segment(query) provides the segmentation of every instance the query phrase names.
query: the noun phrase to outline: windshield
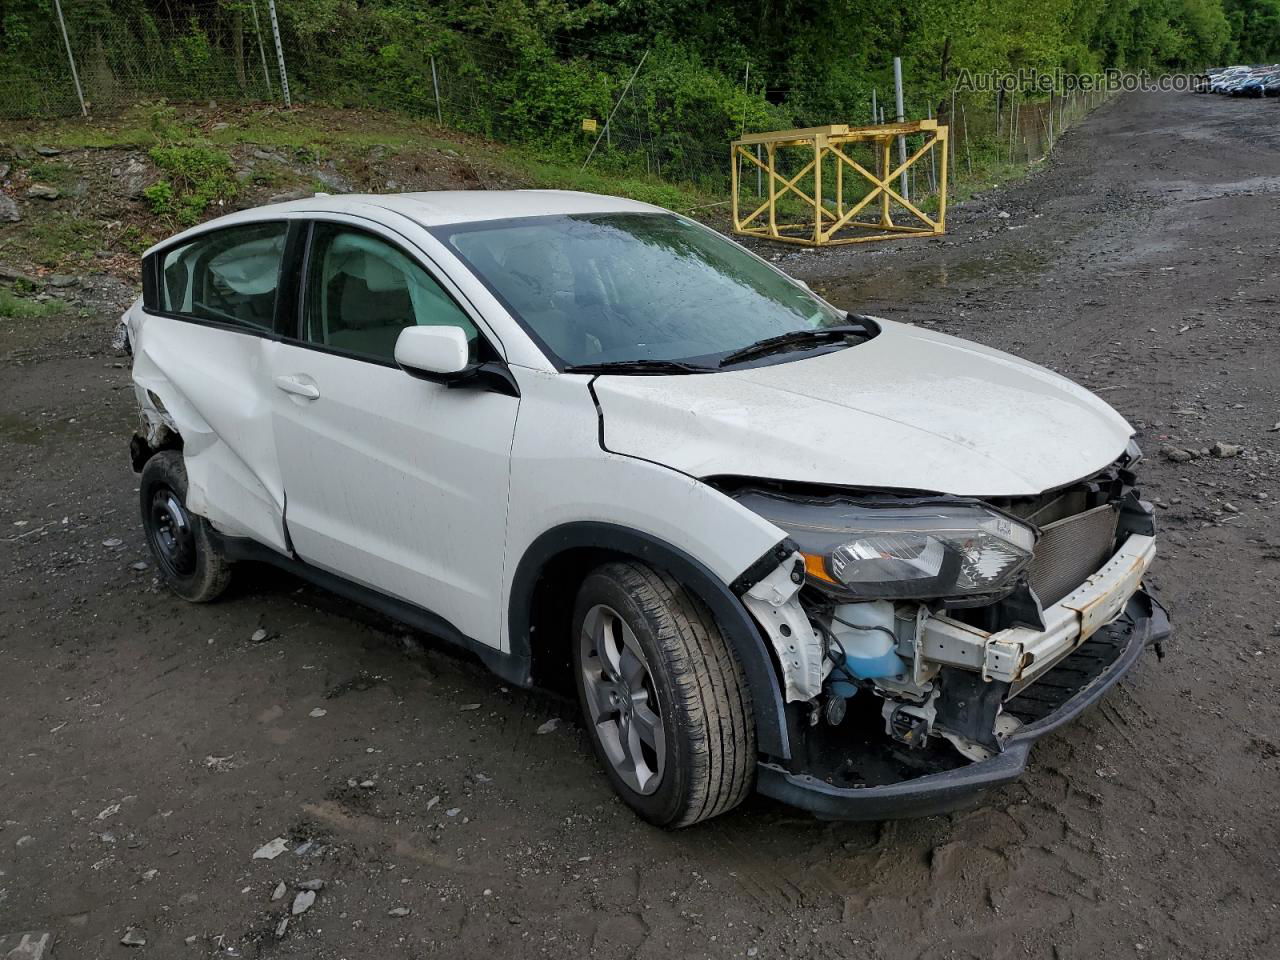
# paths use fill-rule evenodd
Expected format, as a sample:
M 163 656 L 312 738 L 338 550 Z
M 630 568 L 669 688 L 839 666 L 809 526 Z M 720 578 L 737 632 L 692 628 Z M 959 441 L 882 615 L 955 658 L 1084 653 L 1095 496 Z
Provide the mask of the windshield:
M 624 362 L 677 360 L 712 365 L 721 357 L 766 338 L 790 332 L 845 324 L 846 317 L 720 235 L 670 214 L 612 213 L 553 216 L 457 225 L 438 229 L 437 233 L 509 308 L 558 363 L 569 366 Z M 829 342 L 814 349 L 833 349 Z

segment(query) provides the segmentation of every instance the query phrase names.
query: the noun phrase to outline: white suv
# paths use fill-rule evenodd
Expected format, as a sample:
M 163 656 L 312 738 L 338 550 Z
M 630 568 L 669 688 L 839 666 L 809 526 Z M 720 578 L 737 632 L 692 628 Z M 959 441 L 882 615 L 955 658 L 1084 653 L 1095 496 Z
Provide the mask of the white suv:
M 996 351 L 902 324 L 844 313 L 725 237 L 679 215 L 628 200 L 566 192 L 522 191 L 323 197 L 243 211 L 196 227 L 145 253 L 143 297 L 124 316 L 142 422 L 131 446 L 146 533 L 163 578 L 178 596 L 201 603 L 223 592 L 235 561 L 266 561 L 468 649 L 513 684 L 576 687 L 586 727 L 617 793 L 644 818 L 665 826 L 688 825 L 731 809 L 754 789 L 829 817 L 880 818 L 942 811 L 1022 772 L 1032 740 L 1082 710 L 1168 632 L 1167 619 L 1140 585 L 1154 554 L 1153 514 L 1134 489 L 1132 428 L 1104 402 L 1055 374 Z

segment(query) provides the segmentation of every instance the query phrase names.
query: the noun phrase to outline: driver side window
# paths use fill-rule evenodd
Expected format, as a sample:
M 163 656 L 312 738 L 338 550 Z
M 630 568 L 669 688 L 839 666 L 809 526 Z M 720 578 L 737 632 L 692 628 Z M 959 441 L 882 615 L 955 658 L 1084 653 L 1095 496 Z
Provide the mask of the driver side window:
M 457 326 L 466 333 L 474 361 L 479 333 L 464 312 L 422 267 L 394 246 L 374 236 L 339 224 L 316 222 L 313 227 L 308 270 L 302 339 L 365 359 L 394 363 L 395 339 L 405 327 L 415 325 Z

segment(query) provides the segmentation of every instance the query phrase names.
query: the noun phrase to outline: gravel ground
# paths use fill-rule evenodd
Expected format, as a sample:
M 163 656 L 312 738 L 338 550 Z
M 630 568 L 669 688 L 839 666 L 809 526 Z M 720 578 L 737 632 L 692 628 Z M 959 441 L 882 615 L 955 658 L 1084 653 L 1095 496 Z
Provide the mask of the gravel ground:
M 1103 108 L 1063 139 L 1053 159 L 1031 179 L 955 210 L 947 238 L 816 253 L 782 251 L 781 263 L 846 307 L 930 325 L 1029 357 L 1098 390 L 1136 425 L 1147 453 L 1146 493 L 1160 504 L 1164 545 L 1152 582 L 1173 613 L 1176 635 L 1162 664 L 1150 656 L 1088 716 L 1039 743 L 1027 776 L 968 813 L 911 822 L 824 824 L 757 797 L 728 817 L 673 835 L 647 828 L 613 798 L 565 701 L 507 688 L 480 667 L 272 572 L 250 570 L 224 603 L 187 607 L 158 587 L 145 552 L 125 450 L 134 415 L 126 367 L 105 347 L 113 289 L 96 317 L 0 323 L 0 570 L 0 932 L 50 931 L 54 956 L 553 957 L 1273 957 L 1280 953 L 1279 724 L 1280 392 L 1277 102 L 1134 94 Z M 1199 455 L 1217 441 L 1243 447 L 1236 457 Z M 1162 445 L 1196 454 L 1182 463 L 1161 454 Z M 254 859 L 277 837 L 285 853 Z

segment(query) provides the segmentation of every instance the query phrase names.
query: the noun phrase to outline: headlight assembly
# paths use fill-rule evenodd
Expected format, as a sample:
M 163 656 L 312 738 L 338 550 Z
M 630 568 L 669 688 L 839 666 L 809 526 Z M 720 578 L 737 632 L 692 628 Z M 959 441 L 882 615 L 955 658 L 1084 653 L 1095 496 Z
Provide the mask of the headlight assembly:
M 810 584 L 850 599 L 934 599 L 999 594 L 1012 587 L 1017 575 L 1031 558 L 1038 531 L 997 510 L 975 501 L 919 500 L 910 502 L 791 497 L 752 489 L 735 495 L 740 503 L 786 530 L 803 555 Z

